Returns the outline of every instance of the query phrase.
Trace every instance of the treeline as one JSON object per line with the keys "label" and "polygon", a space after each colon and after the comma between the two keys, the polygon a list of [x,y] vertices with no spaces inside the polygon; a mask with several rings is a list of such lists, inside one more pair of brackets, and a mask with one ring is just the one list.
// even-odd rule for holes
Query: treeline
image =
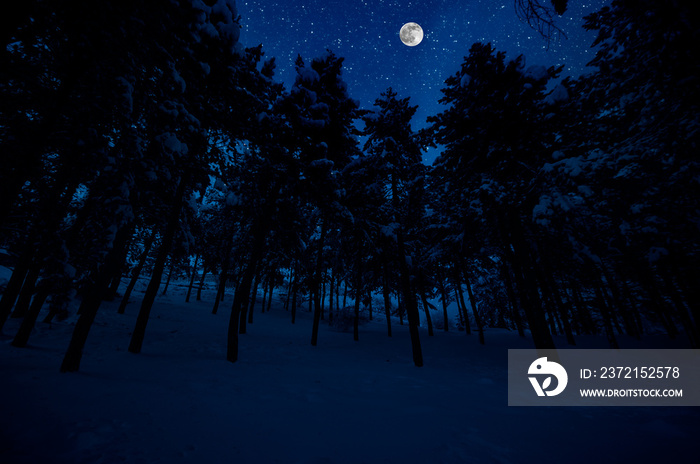
{"label": "treeline", "polygon": [[[45,321],[67,317],[73,301],[79,301],[78,318],[61,370],[77,371],[90,327],[102,300],[115,298],[123,277],[130,278],[118,310],[125,313],[136,278],[150,268],[149,280],[128,349],[138,354],[145,336],[149,314],[164,277],[186,269],[192,290],[196,272],[217,277],[218,291],[211,311],[217,313],[227,287],[234,287],[226,356],[232,362],[238,358],[238,337],[253,320],[255,297],[262,288],[264,311],[275,288],[280,288],[293,323],[302,298],[307,298],[314,317],[310,343],[317,345],[320,320],[337,318],[350,293],[356,340],[362,305],[372,306],[372,295],[381,294],[390,337],[392,314],[409,323],[415,365],[423,365],[418,330],[422,315],[432,336],[435,298],[443,306],[435,324],[448,331],[447,304],[457,301],[460,328],[483,339],[486,326],[530,331],[536,347],[554,347],[552,335],[563,334],[571,345],[579,334],[605,334],[613,348],[620,333],[638,338],[660,328],[673,337],[683,333],[693,347],[699,346],[700,296],[696,287],[700,212],[698,157],[698,27],[687,6],[673,2],[616,2],[586,19],[586,28],[597,31],[596,72],[577,79],[562,78],[560,69],[525,65],[523,56],[510,60],[487,44],[476,43],[443,90],[444,111],[428,119],[429,128],[415,132],[410,125],[417,108],[388,88],[368,110],[349,96],[342,75],[343,58],[328,52],[312,60],[296,59],[296,80],[289,91],[274,80],[275,59],[264,60],[262,48],[240,46],[238,17],[233,0],[82,2],[27,2],[6,20],[0,59],[0,243],[13,254],[12,275],[0,299],[0,329],[9,317],[23,318],[12,345],[25,346],[43,306],[49,307]],[[432,167],[420,162],[426,147],[439,145],[442,152]]]}

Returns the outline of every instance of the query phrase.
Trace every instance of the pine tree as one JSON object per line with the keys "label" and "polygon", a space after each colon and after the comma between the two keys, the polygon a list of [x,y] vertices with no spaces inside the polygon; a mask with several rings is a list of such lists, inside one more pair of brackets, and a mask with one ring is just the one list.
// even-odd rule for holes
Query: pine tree
{"label": "pine tree", "polygon": [[525,69],[523,56],[507,62],[504,53],[495,51],[490,44],[475,43],[456,74],[447,79],[441,102],[450,106],[446,110],[429,120],[436,141],[446,147],[435,163],[431,178],[436,189],[441,189],[440,203],[447,206],[443,212],[453,216],[439,222],[455,228],[452,233],[461,241],[462,254],[469,248],[468,224],[472,223],[482,231],[478,239],[489,240],[501,248],[516,277],[516,283],[535,343],[540,348],[552,348],[553,344],[546,322],[536,277],[537,258],[529,219],[536,200],[537,172],[544,154],[553,150],[555,133],[547,119],[548,106],[545,102],[546,82],[558,74],[560,70],[535,66]]}
{"label": "pine tree", "polygon": [[297,57],[296,66],[297,75],[294,84],[281,109],[288,117],[295,138],[291,141],[297,153],[300,181],[297,187],[301,200],[314,209],[311,212],[315,226],[311,229],[315,239],[315,253],[310,290],[313,295],[313,321],[311,343],[316,346],[321,315],[321,284],[326,265],[324,254],[325,242],[329,229],[335,228],[333,224],[347,215],[341,202],[340,173],[359,152],[356,138],[357,132],[352,123],[360,116],[358,103],[349,97],[346,85],[342,78],[343,59],[328,51],[324,56],[313,59],[307,66],[301,57]]}
{"label": "pine tree", "polygon": [[423,213],[423,166],[421,162],[421,149],[417,137],[412,131],[410,122],[418,107],[409,105],[409,98],[398,99],[396,92],[389,88],[374,102],[378,110],[368,114],[363,118],[367,140],[365,147],[369,157],[368,161],[377,177],[375,181],[378,191],[386,195],[385,217],[388,221],[381,232],[388,240],[383,241],[385,247],[395,243],[394,256],[399,275],[400,288],[407,312],[413,353],[413,358],[415,366],[422,366],[423,361],[418,329],[420,322],[416,294],[420,291],[416,276],[417,263],[413,263],[411,251],[408,244],[415,238],[415,232],[419,227]]}

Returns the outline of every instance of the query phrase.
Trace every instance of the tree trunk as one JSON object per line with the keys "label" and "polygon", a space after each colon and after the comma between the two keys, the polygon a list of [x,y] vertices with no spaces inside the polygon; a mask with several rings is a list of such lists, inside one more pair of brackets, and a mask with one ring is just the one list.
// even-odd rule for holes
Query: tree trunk
{"label": "tree trunk", "polygon": [[267,280],[263,280],[263,295],[261,309],[261,313],[265,313],[266,309],[266,305],[268,296],[269,282],[269,277]]}
{"label": "tree trunk", "polygon": [[430,314],[430,309],[429,304],[427,300],[425,288],[423,279],[421,270],[421,276],[419,282],[419,287],[421,300],[425,315],[428,328],[428,336],[434,336],[433,326],[432,321]]}
{"label": "tree trunk", "polygon": [[[250,297],[250,302],[248,311],[247,316],[247,323],[252,325],[253,321],[253,313],[257,298],[257,294],[259,283],[260,277],[259,273],[256,273],[254,280],[253,288]],[[239,333],[246,333],[246,327],[243,322],[241,326],[242,331]],[[264,308],[264,301],[263,306]]]}
{"label": "tree trunk", "polygon": [[550,332],[548,328],[543,307],[538,295],[538,290],[536,285],[531,276],[526,277],[521,272],[529,273],[529,270],[523,268],[521,261],[522,257],[514,253],[516,261],[512,265],[516,269],[515,276],[516,283],[520,296],[520,300],[523,306],[528,323],[536,349],[556,349]]}
{"label": "tree trunk", "polygon": [[619,349],[619,346],[615,337],[610,313],[602,293],[601,287],[597,285],[594,285],[594,290],[601,309],[601,313],[604,323],[605,332],[611,349]]}
{"label": "tree trunk", "polygon": [[504,262],[501,268],[501,274],[504,280],[512,316],[517,328],[519,336],[525,338],[524,330],[524,326],[520,312],[520,306],[515,293],[511,276],[511,272],[506,262]]}
{"label": "tree trunk", "polygon": [[698,347],[698,334],[696,333],[694,324],[688,311],[685,306],[673,280],[669,273],[664,269],[660,269],[660,275],[668,293],[675,307],[678,316],[689,340],[690,344],[690,348],[694,349]]}
{"label": "tree trunk", "polygon": [[14,310],[11,315],[12,318],[21,318],[25,317],[31,303],[32,298],[35,292],[36,283],[39,277],[42,267],[42,263],[35,262],[31,267],[26,277],[15,306]]}
{"label": "tree trunk", "polygon": [[9,316],[21,289],[31,265],[34,248],[28,244],[19,259],[4,291],[0,300],[0,332],[6,321]]}
{"label": "tree trunk", "polygon": [[[581,335],[583,332],[582,326],[580,323],[580,318],[577,312],[577,307],[576,307],[571,294],[571,291],[563,290],[563,294],[566,296],[568,308],[570,308],[571,319],[570,318],[572,330],[575,336]],[[568,282],[567,281],[566,286],[570,288],[572,283]]]}
{"label": "tree trunk", "polygon": [[216,297],[212,311],[212,314],[216,314],[220,303],[224,300],[224,296],[230,265],[230,256],[233,243],[233,237],[231,234],[227,239],[224,246],[224,256],[222,260]]}
{"label": "tree trunk", "polygon": [[337,278],[336,287],[336,306],[335,304],[336,311],[340,311],[340,294],[341,278],[340,273]]}
{"label": "tree trunk", "polygon": [[132,224],[132,229],[129,234],[129,240],[124,248],[123,247],[122,255],[117,258],[121,264],[115,273],[113,277],[106,295],[105,295],[104,299],[108,301],[113,301],[117,296],[126,265],[126,261],[130,244],[133,237],[134,229]]}
{"label": "tree trunk", "polygon": [[[288,282],[284,308],[287,312],[289,308],[289,304],[292,292],[292,287],[294,276],[294,271],[293,267],[290,271],[289,280],[289,284]],[[282,284],[284,283],[283,281]]]}
{"label": "tree trunk", "polygon": [[329,325],[332,325],[333,321],[333,317],[334,305],[333,303],[335,287],[335,276],[331,270],[329,274],[330,280],[329,297],[328,320]]}
{"label": "tree trunk", "polygon": [[561,320],[568,344],[574,346],[576,345],[570,320],[569,312],[566,307],[561,297],[561,295],[551,274],[552,273],[548,273],[549,279],[545,278],[548,282],[550,289],[550,291],[554,299],[555,306],[557,309],[558,314]]}
{"label": "tree trunk", "polygon": [[[622,277],[621,282],[622,290],[625,299],[630,310],[631,316],[635,327],[635,331],[639,336],[640,339],[644,334],[644,329],[639,311],[632,295],[628,284],[626,279]],[[700,319],[696,319],[697,323],[700,323]]]}
{"label": "tree trunk", "polygon": [[297,276],[295,271],[295,275],[293,280],[292,289],[292,296],[291,319],[291,324],[295,324],[296,313],[297,305]]}
{"label": "tree trunk", "polygon": [[214,304],[212,311],[212,314],[217,314],[219,304],[223,301],[227,278],[226,275],[228,272],[228,266],[226,269],[222,269],[220,273],[218,286],[217,287],[217,292]]}
{"label": "tree trunk", "polygon": [[541,259],[541,266],[535,265],[535,269],[536,275],[541,286],[543,295],[547,295],[551,305],[550,317],[556,321],[565,334],[568,344],[573,346],[576,345],[568,315],[565,309],[554,280],[552,268],[545,259]]}
{"label": "tree trunk", "polygon": [[42,322],[48,324],[50,324],[56,316],[60,314],[65,317],[67,317],[67,310],[65,304],[60,300],[64,297],[66,297],[70,287],[70,283],[69,279],[64,279],[66,280],[53,285],[48,294],[52,296],[52,300],[49,306],[48,311]]}
{"label": "tree trunk", "polygon": [[22,347],[26,346],[31,333],[34,327],[40,311],[44,303],[50,292],[50,288],[47,284],[41,285],[40,283],[38,292],[34,297],[30,307],[26,314],[18,331],[12,343],[13,346],[18,347]]}
{"label": "tree trunk", "polygon": [[144,243],[144,250],[139,258],[137,265],[132,272],[132,276],[123,296],[118,310],[118,314],[124,314],[125,309],[128,304],[130,296],[136,284],[144,266],[151,248],[155,240],[156,233],[155,228]]}
{"label": "tree trunk", "polygon": [[613,276],[604,264],[602,264],[601,268],[605,282],[611,293],[613,303],[622,317],[622,321],[625,328],[625,333],[634,338],[639,339],[640,337],[633,315],[623,300],[620,290]]}
{"label": "tree trunk", "polygon": [[[30,281],[32,282],[32,293],[36,278],[31,279],[33,264],[36,263],[40,268],[50,246],[54,246],[51,242],[52,238],[58,233],[70,203],[79,185],[68,176],[68,167],[62,165],[54,178],[58,180],[53,188],[49,188],[39,199],[36,217],[41,218],[26,226],[29,230],[18,261],[0,300],[0,331],[1,331],[23,287]],[[17,316],[23,315],[28,308],[28,301],[27,306],[18,312]],[[47,135],[38,132],[40,140]],[[3,204],[7,198],[1,196]],[[17,176],[9,176],[15,180]],[[47,119],[51,119],[50,115]]]}
{"label": "tree trunk", "polygon": [[[668,271],[678,284],[683,299],[689,310],[694,322],[694,331],[700,344],[700,291],[697,284],[699,274],[697,266],[694,262],[687,263],[688,259],[685,255],[681,259],[680,253],[671,253],[668,265]],[[634,314],[638,319],[638,312]]]}
{"label": "tree trunk", "polygon": [[117,296],[119,287],[121,284],[121,280],[123,276],[123,272],[120,268],[115,276],[113,276],[111,280],[104,298],[107,301],[113,301]]}
{"label": "tree trunk", "polygon": [[323,320],[325,319],[325,310],[326,288],[326,272],[323,272],[322,277],[322,283],[321,298],[320,319]]}
{"label": "tree trunk", "polygon": [[353,337],[354,341],[359,341],[359,318],[361,298],[362,274],[362,262],[361,253],[358,253],[356,260],[355,272],[355,294],[354,309],[353,332]]}
{"label": "tree trunk", "polygon": [[257,256],[251,256],[249,263],[244,271],[240,282],[235,292],[229,321],[227,341],[227,352],[226,359],[230,362],[235,362],[238,360],[239,345],[239,333],[245,333],[244,322],[245,324],[245,315],[242,309],[248,306],[251,288],[257,260]]}
{"label": "tree trunk", "polygon": [[464,268],[462,271],[467,289],[470,304],[476,325],[479,336],[479,343],[483,345],[485,342],[484,335],[483,326],[480,315],[479,315],[474,297],[468,275]]}
{"label": "tree trunk", "polygon": [[267,235],[269,231],[269,214],[263,210],[254,220],[251,230],[250,235],[253,239],[249,261],[242,274],[241,279],[235,293],[229,322],[227,338],[227,353],[226,357],[229,362],[236,362],[238,359],[239,345],[239,322],[244,328],[245,320],[244,314],[241,314],[244,308],[248,307],[252,284],[257,271],[257,266],[261,261]]}
{"label": "tree trunk", "polygon": [[176,264],[176,260],[174,256],[171,256],[171,260],[169,270],[162,295],[166,295],[168,290],[172,275]]}
{"label": "tree trunk", "polygon": [[[104,299],[108,301],[112,301],[116,298],[118,294],[118,290],[121,284],[121,280],[123,276],[123,270],[119,269],[116,275],[112,278],[111,282]],[[124,255],[124,259],[126,259],[126,252]]]}
{"label": "tree trunk", "polygon": [[180,180],[177,187],[173,204],[169,212],[169,218],[164,233],[162,242],[155,261],[152,275],[143,298],[129,346],[128,351],[136,354],[140,353],[148,321],[153,304],[157,295],[167,258],[170,252],[175,234],[179,226],[179,220],[183,202],[186,185],[186,180],[183,175]]}
{"label": "tree trunk", "polygon": [[196,274],[199,258],[199,254],[195,254],[195,261],[193,267],[191,271],[191,275],[185,302],[189,302]]}
{"label": "tree trunk", "polygon": [[312,285],[314,293],[314,308],[312,330],[311,343],[312,347],[317,345],[318,337],[318,332],[320,321],[321,312],[320,287],[323,271],[323,251],[326,228],[325,221],[322,219],[317,257],[316,268],[314,280]]}
{"label": "tree trunk", "polygon": [[309,313],[313,313],[314,309],[315,297],[315,290],[313,287],[313,277],[310,282],[311,284],[309,290],[308,288],[307,299],[308,303],[307,310]]}
{"label": "tree trunk", "polygon": [[406,261],[407,257],[403,239],[403,233],[400,229],[397,233],[397,238],[399,262],[399,266],[401,274],[401,283],[403,295],[403,300],[406,308],[409,325],[409,330],[411,341],[414,365],[417,367],[423,366],[423,360],[418,328],[420,323],[416,299],[411,287],[410,278],[410,272]]}
{"label": "tree trunk", "polygon": [[372,321],[373,319],[373,314],[372,299],[372,295],[371,290],[369,290],[368,295],[368,310],[369,320]]}
{"label": "tree trunk", "polygon": [[[556,331],[559,333],[565,333],[563,327],[563,322],[558,307],[553,299],[551,294],[549,294],[547,299],[549,300],[549,305],[548,305],[550,317],[552,318],[556,327]],[[543,292],[545,291],[543,287]]]}
{"label": "tree trunk", "polygon": [[589,310],[581,295],[580,289],[578,285],[575,285],[572,289],[572,299],[577,310],[576,312],[580,320],[584,333],[588,335],[597,333]]}
{"label": "tree trunk", "polygon": [[443,328],[445,332],[449,332],[449,321],[447,307],[448,309],[448,304],[447,295],[444,277],[440,271],[437,277],[438,288],[440,292],[441,296],[441,300],[443,311]]}
{"label": "tree trunk", "polygon": [[239,333],[245,333],[245,315],[242,309],[248,307],[251,289],[267,234],[266,223],[266,219],[257,218],[260,222],[257,226],[253,228],[252,234],[254,241],[250,257],[249,262],[244,270],[239,284],[234,295],[231,314],[229,322],[227,344],[227,360],[230,362],[236,362],[238,358],[239,344]]}
{"label": "tree trunk", "polygon": [[611,321],[614,327],[619,335],[624,335],[624,331],[621,326],[617,316],[619,315],[615,311],[614,304],[610,295],[609,295],[605,284],[600,273],[596,273],[596,280],[603,296],[605,303],[607,309],[610,316]]}
{"label": "tree trunk", "polygon": [[455,287],[459,303],[463,311],[463,315],[464,319],[463,323],[465,328],[466,335],[471,335],[470,321],[465,301],[461,284],[461,280],[459,274],[459,267],[455,264],[453,268],[454,277],[455,283]]}
{"label": "tree trunk", "polygon": [[202,270],[202,276],[199,283],[196,298],[197,301],[201,301],[201,294],[206,276],[208,271],[208,269],[205,262],[205,264]]}
{"label": "tree trunk", "polygon": [[454,285],[453,291],[456,304],[458,311],[459,322],[462,327],[464,327],[464,320],[463,309],[461,305],[456,282]]}
{"label": "tree trunk", "polygon": [[127,225],[118,230],[113,243],[113,247],[108,253],[104,263],[97,271],[97,276],[87,290],[80,306],[80,316],[77,321],[67,350],[62,361],[61,372],[73,372],[79,369],[83,349],[96,314],[102,302],[104,293],[107,289],[114,272],[122,263],[118,262],[122,247],[126,247],[131,230],[130,226]]}
{"label": "tree trunk", "polygon": [[557,336],[558,334],[554,316],[548,305],[546,300],[543,300],[542,305],[543,303],[543,309],[545,313],[545,317],[549,326],[550,333],[554,336]]}
{"label": "tree trunk", "polygon": [[679,332],[672,319],[665,302],[658,288],[656,281],[651,270],[648,265],[639,263],[637,271],[640,278],[640,282],[649,295],[650,305],[652,309],[658,316],[665,328],[669,337],[673,339],[677,336]]}
{"label": "tree trunk", "polygon": [[500,222],[500,233],[504,240],[504,251],[507,259],[511,264],[514,275],[516,287],[520,295],[520,301],[524,310],[536,349],[555,349],[555,344],[547,327],[547,323],[541,301],[539,297],[537,283],[529,263],[530,259],[529,247],[524,236],[524,231],[518,211],[510,211],[507,219],[508,223]]}
{"label": "tree trunk", "polygon": [[266,312],[269,312],[271,307],[272,299],[274,288],[274,280],[271,278],[268,284],[269,286],[268,297],[268,301],[267,305]]}
{"label": "tree trunk", "polygon": [[344,308],[348,305],[346,304],[348,291],[347,280],[343,283],[345,284],[344,287],[343,304],[343,308]]}
{"label": "tree trunk", "polygon": [[387,325],[388,336],[392,338],[391,317],[391,307],[390,294],[389,277],[388,264],[388,260],[385,256],[384,264],[383,269],[384,267],[383,278],[384,276],[383,288],[384,306]]}

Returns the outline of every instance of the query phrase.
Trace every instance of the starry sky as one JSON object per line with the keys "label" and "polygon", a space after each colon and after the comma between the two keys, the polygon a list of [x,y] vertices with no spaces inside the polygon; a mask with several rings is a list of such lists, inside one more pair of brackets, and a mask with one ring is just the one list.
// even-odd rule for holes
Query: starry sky
{"label": "starry sky", "polygon": [[[444,107],[438,103],[445,79],[456,72],[474,41],[489,42],[512,59],[521,53],[525,56],[527,65],[565,65],[562,75],[576,76],[589,71],[585,66],[596,53],[590,47],[596,35],[581,28],[583,16],[599,10],[608,0],[571,0],[567,11],[555,24],[567,35],[548,42],[526,23],[518,18],[512,0],[431,0],[427,1],[365,0],[301,0],[293,2],[277,0],[238,0],[237,5],[242,24],[241,41],[246,47],[262,44],[266,57],[276,56],[277,67],[275,79],[284,83],[287,89],[291,87],[295,74],[293,63],[299,53],[307,62],[329,50],[345,58],[343,76],[351,96],[360,101],[362,108],[370,108],[380,93],[391,86],[402,97],[411,96],[411,104],[420,106],[412,122],[414,130],[426,127],[426,116],[439,113]],[[413,21],[421,25],[426,36],[416,47],[409,47],[400,42],[399,31],[404,23]],[[437,153],[427,153],[425,161],[429,164]]]}

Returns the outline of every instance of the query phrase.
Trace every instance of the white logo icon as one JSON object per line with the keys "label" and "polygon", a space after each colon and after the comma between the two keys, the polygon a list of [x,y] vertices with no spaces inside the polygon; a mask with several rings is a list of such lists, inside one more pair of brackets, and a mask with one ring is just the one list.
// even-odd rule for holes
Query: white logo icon
{"label": "white logo icon", "polygon": [[[561,393],[565,388],[568,382],[568,376],[565,369],[560,364],[551,361],[547,361],[547,357],[541,357],[534,361],[530,366],[528,370],[528,374],[549,375],[543,381],[541,385],[536,377],[528,377],[538,396],[555,396]],[[552,390],[547,390],[551,383],[553,375],[557,380],[556,388]]]}

